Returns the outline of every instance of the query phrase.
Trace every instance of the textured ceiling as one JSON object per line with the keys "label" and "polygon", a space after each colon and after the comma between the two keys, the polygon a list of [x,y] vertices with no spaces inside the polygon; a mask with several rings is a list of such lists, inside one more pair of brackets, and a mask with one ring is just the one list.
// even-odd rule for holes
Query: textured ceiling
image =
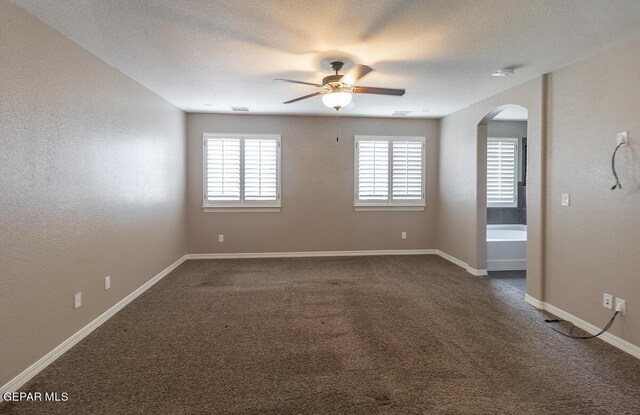
{"label": "textured ceiling", "polygon": [[[230,106],[248,106],[252,113],[333,114],[318,97],[287,105],[283,101],[313,92],[313,87],[273,82],[280,77],[316,82],[331,72],[327,64],[335,57],[346,57],[348,61],[372,66],[376,70],[361,81],[361,85],[407,89],[405,97],[356,95],[352,104],[341,111],[346,115],[390,116],[393,111],[413,111],[409,116],[439,117],[542,74],[562,67],[621,42],[640,36],[640,0],[442,0],[400,1],[361,0],[324,2],[312,1],[246,1],[13,0],[19,5],[91,52],[182,109],[195,112],[230,112]],[[519,66],[513,76],[504,78],[489,77],[490,72],[511,65]]]}

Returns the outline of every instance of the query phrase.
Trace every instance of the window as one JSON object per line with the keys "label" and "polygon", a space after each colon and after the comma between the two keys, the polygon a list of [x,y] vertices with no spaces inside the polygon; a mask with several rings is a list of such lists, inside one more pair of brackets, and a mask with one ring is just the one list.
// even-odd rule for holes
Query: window
{"label": "window", "polygon": [[488,138],[487,143],[487,207],[517,207],[517,183],[518,161],[518,138]]}
{"label": "window", "polygon": [[279,211],[280,205],[280,135],[245,135],[223,134],[204,134],[204,163],[203,186],[204,200],[203,207],[205,211],[227,211],[232,210],[239,211],[255,210],[268,211]]}
{"label": "window", "polygon": [[392,137],[370,136],[355,136],[355,205],[358,210],[365,210],[369,208],[405,208],[413,210],[423,210],[425,205],[425,190],[424,181],[425,159],[425,137]]}

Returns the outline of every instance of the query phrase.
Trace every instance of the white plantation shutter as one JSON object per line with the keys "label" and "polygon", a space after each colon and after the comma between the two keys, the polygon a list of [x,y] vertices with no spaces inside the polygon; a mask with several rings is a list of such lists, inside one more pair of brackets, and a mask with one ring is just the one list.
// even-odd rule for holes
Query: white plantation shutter
{"label": "white plantation shutter", "polygon": [[356,136],[355,160],[356,164],[356,206],[408,206],[424,206],[424,137],[392,137]]}
{"label": "white plantation shutter", "polygon": [[246,139],[244,142],[244,183],[245,191],[244,196],[245,200],[253,200],[272,201],[277,199],[277,165],[278,161],[277,152],[277,140],[273,139]]}
{"label": "white plantation shutter", "polygon": [[389,196],[389,142],[381,140],[362,140],[357,143],[358,151],[358,199],[363,200],[388,200]]}
{"label": "white plantation shutter", "polygon": [[280,158],[279,154],[280,144],[280,135],[260,135],[204,134],[204,207],[238,208],[267,206],[272,207],[280,207],[280,189],[279,178]]}
{"label": "white plantation shutter", "polygon": [[517,138],[489,138],[487,141],[487,206],[492,207],[517,207]]}
{"label": "white plantation shutter", "polygon": [[419,141],[404,141],[394,140],[392,143],[392,179],[393,199],[402,200],[418,200],[422,199],[422,167],[423,163],[422,156],[423,143]]}
{"label": "white plantation shutter", "polygon": [[206,200],[213,201],[240,201],[240,139],[236,138],[214,138],[206,140]]}

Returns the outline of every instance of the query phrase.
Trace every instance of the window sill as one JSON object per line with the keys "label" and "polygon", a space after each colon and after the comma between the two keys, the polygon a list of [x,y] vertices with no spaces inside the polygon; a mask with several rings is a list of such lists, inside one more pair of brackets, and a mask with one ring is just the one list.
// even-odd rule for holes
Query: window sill
{"label": "window sill", "polygon": [[203,206],[202,208],[203,212],[207,213],[216,212],[226,212],[232,213],[244,212],[242,213],[251,212],[281,212],[281,206]]}
{"label": "window sill", "polygon": [[373,205],[354,205],[355,211],[424,211],[426,206],[427,205],[410,205],[406,206],[396,205],[381,205],[377,206]]}

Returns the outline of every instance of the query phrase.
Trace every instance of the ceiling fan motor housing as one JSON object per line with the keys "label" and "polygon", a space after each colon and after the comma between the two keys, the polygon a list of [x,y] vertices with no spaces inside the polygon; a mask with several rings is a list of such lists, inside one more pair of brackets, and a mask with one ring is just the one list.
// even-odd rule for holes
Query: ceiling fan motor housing
{"label": "ceiling fan motor housing", "polygon": [[328,88],[326,89],[333,90],[340,89],[345,85],[340,81],[343,77],[343,75],[329,75],[331,76],[324,77],[322,81],[323,87]]}
{"label": "ceiling fan motor housing", "polygon": [[344,64],[342,61],[332,61],[331,64],[331,68],[335,71],[335,75],[330,75],[323,78],[322,83],[323,87],[327,89],[332,92],[339,92],[344,90],[345,85],[341,81],[344,75],[337,74],[343,68]]}
{"label": "ceiling fan motor housing", "polygon": [[343,69],[344,63],[341,61],[334,61],[330,63],[331,67],[336,73],[336,75],[337,75],[339,71]]}

